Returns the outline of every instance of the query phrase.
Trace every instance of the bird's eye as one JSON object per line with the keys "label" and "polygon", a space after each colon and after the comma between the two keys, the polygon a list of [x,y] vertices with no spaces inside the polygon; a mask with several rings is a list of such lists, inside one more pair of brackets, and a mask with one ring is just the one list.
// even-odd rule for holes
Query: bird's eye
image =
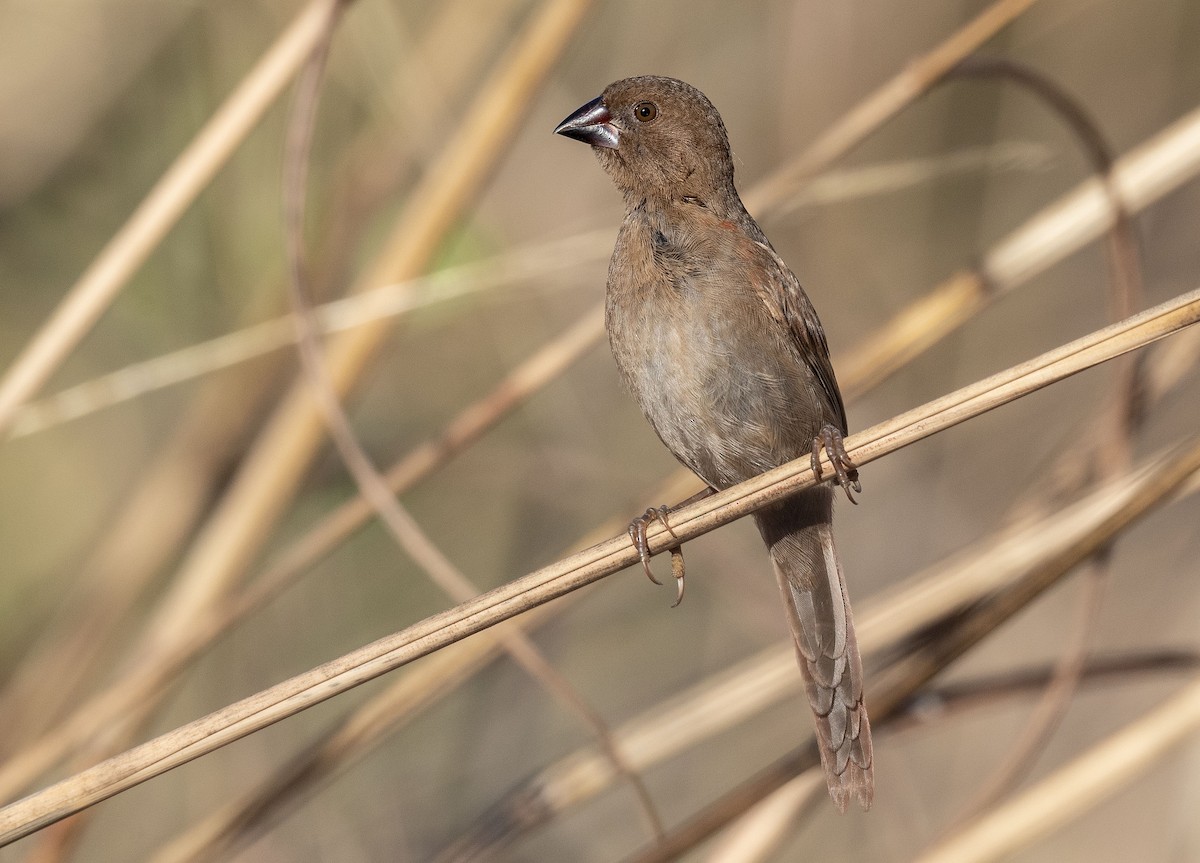
{"label": "bird's eye", "polygon": [[644,101],[636,104],[633,110],[635,118],[641,122],[648,122],[653,120],[657,114],[657,106],[652,102]]}

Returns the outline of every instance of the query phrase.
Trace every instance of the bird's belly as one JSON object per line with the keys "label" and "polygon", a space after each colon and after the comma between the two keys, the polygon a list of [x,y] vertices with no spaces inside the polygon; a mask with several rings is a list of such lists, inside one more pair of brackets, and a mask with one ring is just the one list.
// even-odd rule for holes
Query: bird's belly
{"label": "bird's belly", "polygon": [[615,322],[610,309],[609,335],[619,367],[648,421],[675,456],[713,487],[724,488],[810,452],[813,438],[825,420],[813,397],[812,375],[790,347],[773,343],[780,338],[768,327],[718,314],[698,314],[685,303],[666,309],[643,308],[623,320]]}

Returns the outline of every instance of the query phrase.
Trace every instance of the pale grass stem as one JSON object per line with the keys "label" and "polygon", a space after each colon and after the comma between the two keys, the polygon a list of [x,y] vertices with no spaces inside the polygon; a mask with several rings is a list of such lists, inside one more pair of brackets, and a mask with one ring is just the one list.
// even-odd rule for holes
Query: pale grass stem
{"label": "pale grass stem", "polygon": [[[624,534],[478,597],[157,738],[0,810],[0,842],[10,842],[137,784],[449,644],[636,563],[637,553]],[[1193,291],[847,438],[847,452],[862,466],[908,445],[1083,370],[1156,341],[1200,320],[1200,291]],[[650,529],[650,549],[657,553],[745,515],[755,509],[816,483],[806,459],[800,459],[679,510],[673,517],[674,537],[662,529]]]}

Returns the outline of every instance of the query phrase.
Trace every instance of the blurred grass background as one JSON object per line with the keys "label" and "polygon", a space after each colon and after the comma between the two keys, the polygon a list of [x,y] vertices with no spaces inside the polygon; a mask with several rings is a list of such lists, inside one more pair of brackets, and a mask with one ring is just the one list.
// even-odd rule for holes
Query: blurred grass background
{"label": "blurred grass background", "polygon": [[[79,274],[299,8],[296,2],[17,2],[0,3],[0,363],[7,367]],[[622,202],[585,148],[550,135],[555,123],[614,79],[647,72],[681,77],[705,91],[725,116],[743,190],[787,161],[866,94],[984,8],[985,2],[663,2],[597,2],[519,121],[493,176],[439,254],[439,266],[457,264],[618,223]],[[953,81],[930,91],[839,163],[839,170],[932,161],[946,170],[886,191],[804,202],[762,225],[816,302],[836,356],[1090,173],[1075,141],[1040,104],[1000,81]],[[204,490],[191,525],[161,556],[149,585],[109,636],[96,642],[85,693],[109,682],[268,411],[296,373],[295,352],[288,348],[0,445],[0,680],[13,679],[154,460],[183,434]],[[319,116],[310,193],[310,253],[320,297],[339,297],[373,254],[428,163],[434,159],[535,5],[528,2],[361,0],[350,7],[335,39]],[[602,520],[639,514],[674,463],[619,386],[603,344],[403,500],[463,572],[487,589],[547,563]],[[241,853],[243,860],[427,860],[519,780],[590,739],[584,728],[511,664],[502,660],[387,741]],[[839,508],[838,537],[855,604],[992,530],[1076,440],[1109,386],[1108,370],[1096,369],[899,453],[865,470],[863,506]],[[286,103],[273,108],[44,389],[46,394],[284,312],[279,192]],[[738,523],[688,545],[689,596],[678,610],[635,569],[605,581],[538,634],[537,643],[605,718],[616,725],[683,687],[786,637],[767,558],[750,524]],[[359,434],[380,465],[397,459],[601,299],[606,261],[587,259],[578,266],[434,305],[402,319],[348,403]],[[367,527],[216,645],[183,674],[140,741],[444,608],[448,604],[376,525]],[[1122,153],[1196,107],[1200,86],[1200,5],[1192,0],[1046,0],[1001,32],[983,51],[1036,66],[1080,99]],[[1028,701],[1014,701],[877,743],[877,804],[869,816],[837,817],[823,799],[774,859],[908,860],[931,842],[1007,750],[1028,715]],[[849,409],[852,432],[1103,325],[1107,319],[1103,250],[1092,244],[991,306]],[[379,680],[100,805],[79,838],[76,860],[137,860],[245,788],[383,686]],[[1116,545],[1108,594],[1090,644],[1098,652],[1157,647],[1200,649],[1200,511],[1190,498],[1133,527]],[[1115,796],[1019,855],[1020,860],[1200,860],[1200,750],[1194,741]],[[799,697],[652,769],[644,778],[669,824],[794,746],[810,728]],[[633,797],[620,785],[503,853],[512,860],[616,860],[648,839]],[[1148,306],[1196,287],[1200,190],[1193,181],[1139,215]],[[954,668],[956,678],[1055,658],[1080,600],[1076,583],[1057,588]],[[1080,693],[1037,766],[1038,777],[1136,717],[1179,684],[1156,677]],[[324,450],[273,533],[265,557],[355,492],[336,456]],[[1193,372],[1153,411],[1134,444],[1140,455],[1197,430],[1200,383]],[[952,171],[953,159],[982,150],[1009,157]],[[31,702],[21,724],[25,737],[53,722]],[[0,860],[26,859],[43,841],[33,837],[0,852]],[[0,739],[5,755],[20,748],[15,719]]]}

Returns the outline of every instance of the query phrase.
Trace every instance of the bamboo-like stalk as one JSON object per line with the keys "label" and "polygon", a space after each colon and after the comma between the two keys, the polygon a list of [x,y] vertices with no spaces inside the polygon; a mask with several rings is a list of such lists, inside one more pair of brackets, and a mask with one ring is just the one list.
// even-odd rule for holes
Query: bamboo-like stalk
{"label": "bamboo-like stalk", "polygon": [[[283,196],[286,256],[289,265],[288,296],[297,327],[297,348],[303,377],[311,391],[329,437],[358,490],[397,545],[424,571],[427,578],[453,601],[461,602],[478,596],[480,590],[450,558],[392,492],[360,440],[336,392],[325,365],[308,294],[310,289],[303,236],[312,138],[315,129],[320,90],[337,20],[330,18],[327,31],[299,77],[288,128],[285,150]],[[663,827],[660,815],[640,775],[631,770],[622,752],[613,742],[611,730],[601,712],[550,662],[522,628],[507,622],[494,629],[504,650],[537,684],[589,730],[617,773],[623,776],[635,792],[653,837],[662,837]]]}
{"label": "bamboo-like stalk", "polygon": [[[903,310],[881,329],[835,361],[848,402],[937,341],[985,303],[978,276],[963,273]],[[193,655],[201,647],[192,636],[156,658],[146,658],[124,683],[84,705],[67,727],[55,728],[32,748],[0,768],[0,799],[14,794],[61,757],[63,752],[136,705],[146,703],[148,681],[163,681],[162,672]],[[1049,266],[1104,230],[1109,211],[1101,189],[1089,180],[1012,232],[986,256],[1008,262],[1002,269],[1013,273],[1010,289],[1041,270],[1020,263],[1019,250],[1035,256],[1038,268]],[[1113,171],[1129,206],[1145,206],[1200,170],[1200,110],[1193,111],[1120,158]],[[538,361],[532,359],[530,365],[500,385],[494,397],[465,412],[446,433],[443,442],[427,444],[402,466],[398,465],[391,480],[394,490],[404,487],[403,475],[414,477],[434,467],[447,445],[454,452],[486,427],[475,425],[493,410],[504,411],[521,400],[510,400],[509,386],[524,380],[522,399],[555,375],[533,380]],[[283,555],[271,570],[271,592],[356,529],[369,516],[370,508],[360,501],[339,510],[294,547],[295,556]],[[1192,330],[1162,347],[1174,360],[1154,365],[1151,387],[1158,377],[1174,381],[1195,358],[1200,339]],[[196,610],[186,628],[205,631],[210,637],[224,628],[213,624],[211,611]],[[577,331],[585,340],[598,336],[598,315],[592,311],[590,325],[582,321]],[[264,594],[241,606],[244,610],[257,606]],[[1063,244],[1054,248],[1053,237]]]}
{"label": "bamboo-like stalk", "polygon": [[[79,573],[54,618],[43,628],[0,693],[0,719],[6,730],[2,752],[14,751],[23,740],[55,728],[64,707],[78,703],[80,685],[97,679],[97,663],[110,657],[104,646],[148,582],[190,534],[234,457],[229,448],[247,438],[259,404],[280,381],[274,374],[264,372],[209,384],[179,419],[175,432],[127,496],[125,505]],[[17,412],[9,437],[97,408],[102,403],[146,392],[147,376],[161,375],[177,381],[198,374],[194,355],[204,352],[196,345],[73,387],[50,399],[45,414],[28,403]],[[360,230],[364,206],[354,201],[354,190],[364,185],[364,164],[378,164],[385,149],[389,163],[406,161],[377,123],[357,135],[337,172],[336,196],[320,233],[326,248],[340,247],[330,234]],[[458,41],[452,63],[445,56],[445,45],[465,16],[472,13],[470,0],[457,0],[442,7],[416,54],[427,65],[437,62],[442,94],[460,98],[490,45],[482,38]],[[401,296],[367,296],[363,305],[372,310],[385,305],[393,315],[462,294],[470,280],[488,286],[477,263],[431,279],[410,281]],[[256,338],[279,339],[288,344],[294,332],[294,323],[287,316],[215,339],[214,354],[199,363],[212,372],[233,356],[244,357]],[[511,400],[493,398],[484,405],[518,404],[529,382],[529,365],[524,363],[501,382]],[[344,298],[325,309],[331,325],[346,329],[362,311],[356,298]],[[503,265],[495,264],[489,276],[514,279],[528,273],[529,261],[517,257]],[[461,445],[462,422],[448,429],[440,450],[444,455]],[[414,90],[412,64],[406,64],[391,86],[395,89]],[[255,297],[277,296],[278,275],[267,273]],[[151,704],[143,689],[119,714],[131,716]],[[512,0],[488,4],[488,16],[512,17]],[[564,342],[556,339],[547,348],[550,363],[557,359]],[[374,188],[395,192],[395,183],[381,184],[373,175]],[[244,313],[247,318],[260,317],[265,308],[250,308]],[[506,29],[499,25],[489,38],[496,39]],[[422,74],[422,86],[428,87],[428,70]],[[125,687],[129,677],[119,677],[118,686]]]}
{"label": "bamboo-like stalk", "polygon": [[[310,746],[264,779],[258,786],[202,819],[159,849],[151,859],[154,863],[201,863],[225,858],[290,807],[301,804],[321,782],[366,756],[385,739],[423,711],[455,691],[459,685],[501,655],[500,642],[491,629],[435,653],[410,668],[384,691],[373,697]],[[581,594],[576,593],[530,610],[512,621],[528,632],[559,615]],[[579,550],[600,541],[622,528],[624,519],[616,518],[587,533],[572,549]],[[677,482],[668,482],[654,492],[649,499],[681,499],[686,493]]]}
{"label": "bamboo-like stalk", "polygon": [[852,150],[877,129],[913,102],[965,58],[975,52],[1000,31],[1034,5],[1035,0],[998,0],[931,50],[908,63],[903,70],[874,91],[825,132],[797,158],[774,172],[756,191],[745,197],[747,208],[752,212],[767,214],[774,212],[791,198],[797,186]]}
{"label": "bamboo-like stalk", "polygon": [[[958,272],[896,315],[893,325],[861,343],[849,355],[835,362],[844,391],[873,387],[925,351],[997,297],[1020,286],[1096,238],[1109,228],[1114,217],[1102,184],[1093,177],[1036,214],[985,253],[979,271]],[[1129,212],[1137,213],[1171,189],[1195,177],[1200,168],[1200,109],[1195,109],[1118,159],[1113,168],[1112,180]]]}
{"label": "bamboo-like stalk", "polygon": [[[962,57],[1027,7],[1028,3],[1016,3],[1001,0],[971,22],[876,92],[852,112],[852,118],[836,127],[801,157],[801,162],[813,168],[827,164],[840,154],[828,144],[833,140],[843,140],[848,147],[866,133],[864,118],[872,117],[880,124],[902,106],[894,101],[897,93],[907,93],[906,99],[910,100],[918,94],[910,89],[913,68],[923,69],[922,77],[928,84],[936,80],[935,70],[949,68],[953,56]],[[206,543],[202,541],[191,557],[191,577],[187,581],[197,582],[205,580],[205,574],[216,580],[232,578],[231,567],[237,568],[251,553],[248,548],[243,548],[238,558],[230,558],[236,553],[227,542],[224,546],[218,541]],[[230,503],[234,513],[228,516],[233,525],[228,531],[211,522],[208,537],[215,533],[218,538],[226,538],[240,524],[249,523],[249,518],[238,520],[242,513],[235,503]],[[194,620],[202,616],[202,610],[193,608],[190,615],[186,610],[191,603],[185,595],[178,603],[185,610],[174,614],[175,621]],[[179,631],[171,622],[158,626],[164,640],[169,640],[170,633]],[[48,759],[55,757],[52,747],[38,747],[37,751],[42,753],[41,764],[49,764]],[[30,770],[39,769],[31,757],[23,760]],[[245,505],[253,509],[258,505],[248,500]],[[269,512],[262,516],[270,521],[274,514]],[[65,744],[68,737],[61,735],[57,738]],[[852,135],[845,134],[850,128],[858,129]],[[277,413],[277,430],[282,421]],[[0,786],[17,784],[0,781]],[[179,652],[164,648],[166,654]],[[254,485],[254,481],[247,479],[246,485]],[[205,559],[204,548],[210,551]],[[819,156],[812,155],[819,150]]]}
{"label": "bamboo-like stalk", "polygon": [[[315,307],[319,332],[326,335],[359,326],[386,317],[394,317],[473,293],[515,287],[536,279],[554,285],[553,276],[601,263],[610,254],[615,230],[604,228],[550,241],[531,244],[465,264],[446,267],[428,275],[328,301]],[[165,388],[208,375],[293,344],[296,324],[287,314],[118,368],[21,406],[8,433],[12,439],[33,435]],[[826,171],[801,187],[792,206],[825,206],[933,182],[944,174],[980,170],[993,171],[1045,169],[1050,160],[1040,146],[1010,142],[983,148],[969,148],[935,158],[918,158]]]}
{"label": "bamboo-like stalk", "polygon": [[1200,731],[1200,680],[1195,680],[1140,719],[1131,723],[1014,799],[991,810],[966,826],[958,833],[919,857],[920,863],[981,863],[1012,854],[1086,811],[1149,769],[1169,750]]}
{"label": "bamboo-like stalk", "polygon": [[39,389],[110,304],[130,278],[234,152],[295,75],[323,30],[323,25],[340,0],[311,0],[233,93],[214,114],[71,289],[68,294],[0,380],[0,439],[5,438],[16,409]]}
{"label": "bamboo-like stalk", "polygon": [[[635,563],[638,554],[624,534],[471,600],[157,738],[0,810],[0,843],[8,843],[93,804],[424,655]],[[1153,342],[1200,320],[1200,290],[1194,291],[913,410],[847,439],[847,451],[856,464],[864,465],[894,451],[1083,370]],[[679,510],[672,518],[673,535],[660,528],[651,530],[648,540],[652,552],[663,551],[816,483],[807,459],[799,459]]]}
{"label": "bamboo-like stalk", "polygon": [[[286,504],[322,438],[321,421],[303,381],[294,386],[265,425],[226,494],[200,532],[140,642],[133,674],[143,667],[161,667],[161,657],[178,655],[180,645],[191,640],[190,632],[241,575]],[[451,144],[422,180],[373,266],[357,285],[359,289],[413,277],[423,268],[454,221],[471,200],[503,150],[499,143],[523,114],[520,108],[549,71],[591,0],[545,0],[500,62],[491,84],[476,99]],[[59,728],[7,763],[0,772],[0,800],[10,796],[59,759],[89,720],[76,712],[74,728]],[[386,335],[387,326],[380,324],[362,327],[332,343],[327,354],[332,379],[340,392],[348,387]],[[116,700],[112,692],[101,695],[103,701]]]}
{"label": "bamboo-like stalk", "polygon": [[[1193,438],[1141,470],[1124,505],[1081,532],[1045,559],[1035,561],[1022,576],[964,614],[945,622],[936,638],[910,643],[909,650],[882,673],[875,673],[868,699],[873,706],[873,724],[886,725],[920,689],[949,664],[986,637],[1076,567],[1112,541],[1114,537],[1154,508],[1194,485],[1200,466],[1200,439]],[[668,834],[666,840],[629,859],[638,863],[657,863],[672,859],[710,836],[796,776],[820,766],[814,740],[801,747],[726,794]]]}
{"label": "bamboo-like stalk", "polygon": [[[763,180],[744,197],[749,208],[767,217],[793,197],[798,186],[845,155],[921,95],[959,63],[1032,6],[1037,0],[997,0],[976,17],[925,54],[918,57],[854,107],[793,160]],[[287,337],[279,324],[271,324],[253,337],[271,343]],[[404,279],[393,276],[366,283],[367,288]],[[380,268],[388,273],[403,270],[380,263]],[[238,340],[236,351],[247,351],[246,340]],[[6,434],[6,422],[0,421],[0,440]],[[178,375],[178,364],[171,370]]]}
{"label": "bamboo-like stalk", "polygon": [[[415,276],[425,267],[445,235],[476,194],[503,149],[501,142],[523,114],[521,109],[544,78],[587,9],[588,0],[546,0],[501,63],[501,70],[468,111],[455,137],[422,180],[375,263],[359,281],[357,290]],[[292,495],[323,437],[322,423],[306,386],[300,381],[286,395],[251,448],[231,486],[182,565],[171,590],[157,612],[148,633],[151,654],[172,643],[187,626],[190,619],[223,594],[241,574]],[[331,380],[338,393],[350,387],[390,330],[382,324],[362,327],[331,342],[326,357]]]}
{"label": "bamboo-like stalk", "polygon": [[[865,661],[892,654],[911,639],[1007,587],[1044,562],[1055,559],[1106,524],[1117,524],[1118,517],[1140,501],[1154,476],[1172,466],[1161,457],[1150,461],[1151,467],[1094,490],[1071,505],[999,531],[861,604],[855,623]],[[795,670],[794,648],[790,641],[766,648],[754,656],[697,683],[618,727],[616,736],[638,770],[645,771],[691,747],[730,729],[772,706],[800,694],[802,684]],[[511,835],[531,829],[598,794],[610,785],[614,777],[601,756],[586,747],[541,770],[490,809],[480,830],[489,837]],[[465,848],[478,839],[471,832],[463,841]]]}
{"label": "bamboo-like stalk", "polygon": [[745,816],[714,844],[706,859],[711,863],[755,863],[766,858],[793,829],[799,812],[814,802],[824,790],[820,777],[816,771],[808,771],[790,781]]}

